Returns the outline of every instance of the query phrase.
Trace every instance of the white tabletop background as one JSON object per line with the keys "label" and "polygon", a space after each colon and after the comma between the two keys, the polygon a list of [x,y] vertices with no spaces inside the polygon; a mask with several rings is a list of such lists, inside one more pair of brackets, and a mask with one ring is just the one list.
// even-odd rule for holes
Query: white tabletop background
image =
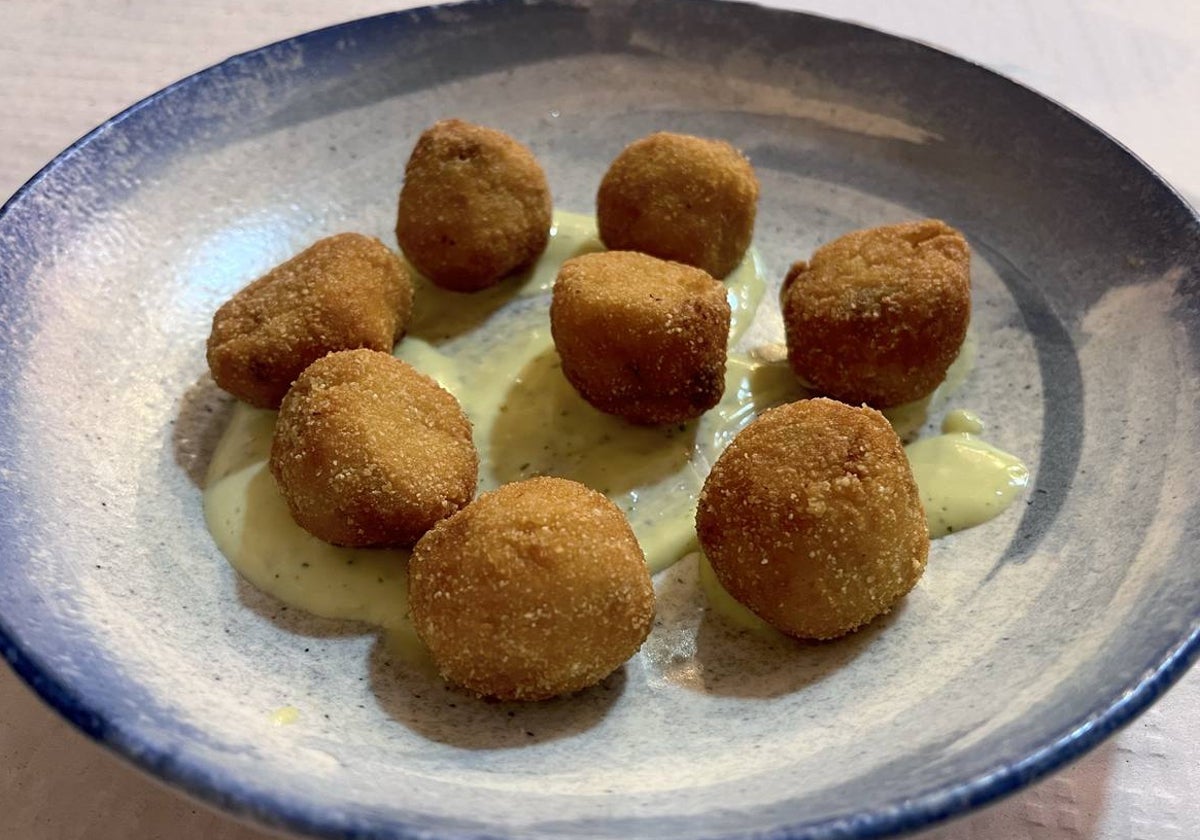
{"label": "white tabletop background", "polygon": [[[1200,206],[1200,3],[1190,0],[777,0],[773,3],[853,20],[940,46],[1002,72],[1067,105],[1123,142],[1176,187],[1195,206]],[[197,0],[0,0],[0,199],[12,193],[55,154],[104,119],[167,84],[231,55],[323,25],[418,4],[381,0]],[[1200,837],[1200,669],[1196,669],[1129,727],[1073,765],[997,805],[920,835],[920,840],[1195,840]],[[144,840],[264,840],[275,835],[237,823],[153,782],[98,747],[64,723],[5,668],[0,665],[0,837],[4,840]]]}

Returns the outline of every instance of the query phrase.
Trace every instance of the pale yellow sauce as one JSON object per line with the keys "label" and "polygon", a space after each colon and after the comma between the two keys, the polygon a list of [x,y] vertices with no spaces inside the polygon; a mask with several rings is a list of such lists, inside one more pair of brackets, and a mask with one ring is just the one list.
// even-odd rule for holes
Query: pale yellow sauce
{"label": "pale yellow sauce", "polygon": [[276,709],[271,716],[271,723],[277,726],[284,726],[294,724],[299,720],[300,714],[299,710],[293,706],[286,706]]}
{"label": "pale yellow sauce", "polygon": [[729,624],[739,629],[768,636],[780,635],[776,630],[728,593],[717,578],[716,574],[706,556],[701,552],[697,552],[693,555],[698,563],[698,578],[701,589],[704,593],[709,608],[720,615]]}
{"label": "pale yellow sauce", "polygon": [[[479,491],[542,473],[574,478],[609,495],[628,516],[653,573],[662,570],[696,547],[694,520],[696,499],[711,464],[739,431],[767,407],[807,396],[778,353],[759,352],[750,357],[730,355],[723,401],[697,421],[666,427],[644,429],[597,411],[580,398],[562,374],[550,333],[547,300],[560,264],[570,256],[602,250],[591,217],[558,212],[548,250],[529,272],[481,293],[464,295],[443,291],[419,279],[413,322],[395,354],[438,381],[459,399],[472,423],[481,461]],[[205,518],[223,554],[251,584],[289,604],[326,618],[361,620],[386,628],[393,652],[421,655],[407,614],[406,551],[339,548],[322,542],[295,525],[266,467],[276,413],[238,405],[210,463],[204,495]],[[996,489],[998,470],[1012,489],[1017,461],[966,434],[921,441],[918,482],[954,531],[997,515],[1013,495],[990,495],[981,509],[979,485]],[[737,342],[751,322],[765,287],[752,255],[725,280],[733,314],[730,344]],[[927,399],[888,413],[903,436],[913,434],[969,372],[975,349],[969,340],[943,386]],[[970,499],[968,514],[946,513],[961,495]],[[709,569],[706,590],[720,589]],[[934,442],[953,437],[957,444]],[[993,452],[990,462],[978,453]]]}
{"label": "pale yellow sauce", "polygon": [[264,462],[258,462],[216,483],[206,493],[206,517],[220,549],[251,584],[287,603],[328,618],[358,619],[385,626],[398,619],[393,605],[406,600],[405,552],[341,548],[325,543],[296,526]]}
{"label": "pale yellow sauce", "polygon": [[1020,460],[969,433],[956,431],[919,440],[907,446],[906,450],[925,510],[931,538],[937,538],[981,524],[993,518],[1009,506],[1028,482],[1029,472]]}
{"label": "pale yellow sauce", "polygon": [[[463,295],[443,291],[420,280],[413,322],[395,354],[438,381],[458,398],[472,423],[481,461],[479,491],[540,473],[572,477],[608,494],[627,514],[654,573],[668,566],[696,545],[693,524],[696,498],[711,462],[730,437],[718,412],[689,423],[662,428],[636,427],[592,409],[563,377],[550,333],[546,300],[561,262],[569,257],[601,249],[592,218],[559,212],[548,250],[530,272],[479,294]],[[205,517],[221,551],[251,584],[289,604],[323,617],[361,620],[387,628],[393,648],[405,650],[413,633],[406,614],[406,551],[338,548],[319,540],[294,524],[266,466],[276,413],[238,404],[209,464],[204,497]],[[747,329],[765,289],[753,258],[749,256],[725,282],[732,310],[731,344]],[[733,362],[728,378],[737,382],[741,368]]]}
{"label": "pale yellow sauce", "polygon": [[981,418],[976,414],[968,410],[960,409],[948,413],[941,424],[941,431],[948,434],[953,433],[982,434],[985,427]]}
{"label": "pale yellow sauce", "polygon": [[[931,414],[935,414],[943,408],[950,396],[960,388],[974,368],[977,351],[977,343],[973,333],[969,331],[957,356],[950,366],[942,383],[928,395],[918,400],[881,411],[902,439],[909,440],[919,432]],[[766,408],[809,396],[809,392],[791,370],[787,362],[786,346],[779,343],[756,348],[744,362],[753,368],[754,414]],[[952,412],[950,416],[964,415],[974,417],[971,412]]]}

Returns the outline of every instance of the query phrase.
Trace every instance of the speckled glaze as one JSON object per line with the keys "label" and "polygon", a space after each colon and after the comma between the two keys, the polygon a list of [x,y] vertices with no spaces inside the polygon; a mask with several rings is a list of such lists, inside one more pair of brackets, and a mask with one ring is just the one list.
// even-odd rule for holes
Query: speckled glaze
{"label": "speckled glaze", "polygon": [[[1193,211],[1127,152],[1065,110],[987,71],[930,49],[839,22],[705,0],[479,3],[380,17],[318,32],[238,57],[151,97],[80,141],[25,187],[0,214],[0,648],[43,697],[89,734],[152,773],[220,806],[269,824],[331,837],[877,837],[926,825],[1006,793],[1079,754],[1156,698],[1200,648],[1200,504],[1193,489],[1200,459],[1200,225]],[[528,143],[545,166],[558,206],[588,212],[605,166],[628,141],[659,128],[725,138],[748,152],[763,185],[756,244],[776,282],[791,262],[848,229],[932,214],[963,229],[974,247],[976,371],[948,408],[971,407],[987,420],[990,440],[1032,465],[1028,502],[986,526],[936,542],[925,578],[893,615],[836,644],[795,645],[740,632],[705,610],[690,563],[658,576],[658,621],[642,653],[602,685],[575,698],[536,705],[484,704],[450,689],[362,627],[298,616],[238,581],[204,529],[198,482],[230,405],[205,375],[204,342],[214,308],[242,284],[321,236],[352,229],[390,241],[402,165],[419,131],[445,115],[496,125]],[[781,338],[778,310],[767,301],[746,343]],[[274,723],[283,707],[297,709],[294,724]]]}

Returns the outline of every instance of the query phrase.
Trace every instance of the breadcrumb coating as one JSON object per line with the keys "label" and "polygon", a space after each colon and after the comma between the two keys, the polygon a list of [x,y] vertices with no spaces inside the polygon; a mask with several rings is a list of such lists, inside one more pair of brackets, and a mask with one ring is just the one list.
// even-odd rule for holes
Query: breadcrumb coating
{"label": "breadcrumb coating", "polygon": [[642,424],[672,423],[694,418],[716,405],[723,393],[731,310],[723,285],[701,269],[632,252],[612,251],[585,255],[563,262],[554,287],[550,313],[553,338],[562,361],[563,373],[584,399],[601,411]]}
{"label": "breadcrumb coating", "polygon": [[410,546],[438,521],[465,506],[474,497],[479,463],[470,424],[456,399],[430,378],[389,354],[366,349],[329,354],[305,369],[285,398],[277,420],[270,457],[270,469],[296,523],[322,540],[342,546]]}
{"label": "breadcrumb coating", "polygon": [[345,233],[322,239],[238,292],[215,313],[207,346],[207,361],[216,384],[252,406],[276,409],[293,381],[307,366],[331,351],[364,348],[389,352],[403,334],[412,313],[413,283],[402,261],[378,239],[354,233]]}
{"label": "breadcrumb coating", "polygon": [[942,221],[929,219],[853,232],[820,247],[809,262],[795,262],[784,283],[781,298],[790,364],[797,374],[821,393],[851,403],[865,403],[885,409],[928,395],[942,382],[966,335],[970,317],[970,251],[962,234]]}
{"label": "breadcrumb coating", "polygon": [[421,135],[408,161],[399,200],[396,235],[405,256],[425,276],[442,288],[465,292],[483,289],[533,262],[547,246],[552,219],[551,197],[545,174],[531,151],[504,132],[454,119],[438,122]]}
{"label": "breadcrumb coating", "polygon": [[637,651],[649,633],[654,613],[654,590],[641,550],[625,517],[609,499],[581,484],[561,478],[541,477],[501,486],[440,523],[417,543],[409,564],[410,609],[416,630],[427,646],[444,678],[480,695],[509,700],[539,700],[575,692],[604,679]]}
{"label": "breadcrumb coating", "polygon": [[765,412],[738,435],[713,466],[698,501],[697,528],[700,542],[721,584],[737,600],[780,631],[799,638],[828,639],[847,634],[888,611],[916,584],[926,565],[929,537],[920,497],[898,436],[879,412],[820,398],[791,403]]}
{"label": "breadcrumb coating", "polygon": [[614,160],[602,181],[597,194],[597,222],[602,241],[609,249],[636,251],[698,267],[717,278],[724,278],[739,264],[751,242],[760,187],[752,166],[738,150],[726,142],[661,131],[633,142]]}

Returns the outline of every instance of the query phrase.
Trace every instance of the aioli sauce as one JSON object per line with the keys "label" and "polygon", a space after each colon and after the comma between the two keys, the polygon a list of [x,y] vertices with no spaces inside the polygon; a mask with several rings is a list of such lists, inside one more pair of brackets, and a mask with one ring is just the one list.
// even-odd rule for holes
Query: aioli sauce
{"label": "aioli sauce", "polygon": [[[573,478],[605,493],[626,513],[654,574],[695,549],[695,502],[710,467],[733,437],[767,407],[807,396],[777,351],[729,357],[723,401],[696,421],[665,427],[638,427],[595,410],[566,381],[550,333],[547,298],[561,263],[572,256],[602,250],[593,218],[557,211],[548,249],[528,273],[471,296],[448,292],[419,280],[413,322],[394,354],[435,379],[459,400],[472,423],[480,460],[479,492],[541,473]],[[286,603],[322,617],[360,620],[386,628],[392,649],[413,653],[420,648],[407,614],[407,550],[338,548],[313,537],[294,523],[267,467],[276,413],[239,403],[214,453],[206,479],[204,498],[205,519],[222,553],[251,584]],[[947,419],[947,434],[913,443],[907,449],[935,538],[998,516],[1024,485],[1028,474],[1018,460],[974,437],[982,426],[966,412],[954,412]],[[969,338],[942,386],[926,399],[885,412],[902,437],[912,436],[968,374],[974,358],[974,342]],[[730,345],[735,344],[749,326],[765,288],[752,252],[725,281],[732,310]],[[700,579],[712,602],[723,594],[705,560]],[[759,621],[725,594],[725,612],[741,616],[746,625]]]}

